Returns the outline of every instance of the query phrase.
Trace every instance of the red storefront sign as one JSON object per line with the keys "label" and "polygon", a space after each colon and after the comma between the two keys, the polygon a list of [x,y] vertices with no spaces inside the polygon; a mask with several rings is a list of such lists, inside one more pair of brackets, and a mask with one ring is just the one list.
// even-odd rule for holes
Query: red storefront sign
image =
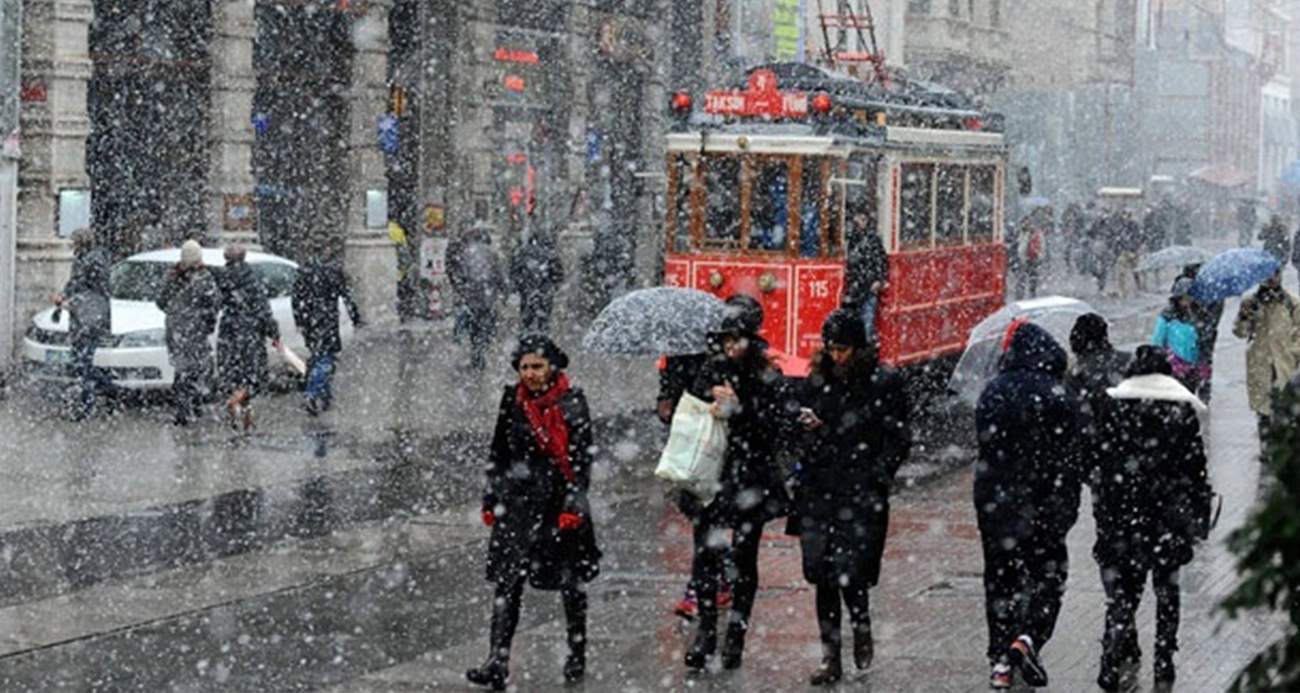
{"label": "red storefront sign", "polygon": [[775,74],[768,70],[756,70],[749,76],[748,89],[744,91],[710,91],[705,94],[704,111],[708,113],[724,116],[794,118],[806,117],[809,111],[807,94],[803,92],[783,92],[777,89],[777,79]]}

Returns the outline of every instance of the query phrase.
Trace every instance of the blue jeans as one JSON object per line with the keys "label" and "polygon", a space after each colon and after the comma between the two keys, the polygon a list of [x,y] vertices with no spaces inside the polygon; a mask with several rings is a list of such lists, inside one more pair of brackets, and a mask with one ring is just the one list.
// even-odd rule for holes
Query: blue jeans
{"label": "blue jeans", "polygon": [[331,379],[334,369],[335,355],[327,352],[313,352],[310,357],[307,365],[306,398],[310,401],[319,401],[322,407],[328,409],[332,401]]}
{"label": "blue jeans", "polygon": [[875,294],[870,294],[862,303],[861,314],[866,330],[868,338],[874,340],[876,336],[876,327],[875,322],[879,297]]}
{"label": "blue jeans", "polygon": [[100,387],[110,394],[116,394],[116,387],[107,371],[93,364],[93,360],[97,345],[94,341],[87,344],[74,344],[72,349],[74,366],[80,385],[80,409],[75,416],[79,418],[90,415],[94,411],[97,393]]}

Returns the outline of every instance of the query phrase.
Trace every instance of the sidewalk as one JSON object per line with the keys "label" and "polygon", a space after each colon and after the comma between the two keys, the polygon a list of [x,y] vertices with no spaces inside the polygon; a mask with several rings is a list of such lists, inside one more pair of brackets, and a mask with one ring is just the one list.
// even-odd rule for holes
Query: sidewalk
{"label": "sidewalk", "polygon": [[[798,542],[782,535],[780,522],[768,525],[761,555],[761,588],[743,668],[735,672],[712,671],[693,679],[680,662],[694,632],[669,612],[687,581],[691,548],[689,526],[663,496],[663,485],[642,472],[625,480],[599,480],[593,488],[605,556],[602,577],[592,585],[588,689],[597,690],[787,691],[804,689],[820,658],[812,588],[801,578]],[[988,691],[979,537],[971,499],[972,471],[965,469],[900,493],[894,503],[881,585],[872,592],[877,655],[870,671],[849,673],[840,690],[923,691]],[[1223,546],[1224,538],[1243,522],[1256,496],[1258,467],[1253,415],[1247,409],[1244,388],[1244,344],[1225,329],[1219,343],[1215,389],[1209,427],[1211,474],[1216,490],[1224,496],[1224,512],[1211,538],[1184,571],[1177,691],[1224,690],[1255,653],[1284,632],[1284,619],[1258,615],[1227,623],[1215,607],[1237,582],[1232,557]],[[1095,531],[1086,490],[1079,522],[1069,536],[1071,571],[1067,595],[1055,637],[1041,650],[1053,684],[1045,690],[1094,690],[1105,609],[1098,568],[1090,553]],[[479,585],[478,630],[464,641],[434,647],[417,659],[338,685],[336,691],[401,690],[405,691],[470,690],[462,671],[481,662],[486,646],[490,584]],[[565,654],[563,622],[554,593],[527,593],[525,622],[515,642],[511,681],[521,690],[564,690],[560,670]],[[1143,658],[1137,690],[1152,688],[1153,597],[1148,594],[1138,615]],[[471,560],[472,579],[479,579],[482,546]]]}

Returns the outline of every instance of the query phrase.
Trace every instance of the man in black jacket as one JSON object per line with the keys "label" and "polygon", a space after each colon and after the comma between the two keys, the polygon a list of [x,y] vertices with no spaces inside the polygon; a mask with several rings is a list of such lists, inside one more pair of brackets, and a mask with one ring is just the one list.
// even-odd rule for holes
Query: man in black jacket
{"label": "man in black jacket", "polygon": [[94,365],[94,355],[101,339],[111,335],[110,260],[108,249],[97,243],[90,229],[80,229],[73,234],[72,242],[74,257],[70,278],[61,293],[53,298],[55,305],[69,313],[69,336],[75,370],[81,387],[79,407],[73,411],[71,417],[74,421],[82,419],[94,412],[97,392],[102,389],[110,397],[115,397],[118,391],[109,373]]}
{"label": "man in black jacket", "polygon": [[876,311],[880,294],[888,285],[888,253],[868,214],[860,212],[854,215],[848,241],[846,264],[846,284],[843,302],[844,307],[856,310],[863,318],[869,337],[874,338],[876,333],[875,324]]}
{"label": "man in black jacket", "polygon": [[1047,676],[1036,653],[1052,636],[1064,593],[1068,566],[1066,535],[1076,520],[1083,477],[1075,451],[1078,447],[1080,407],[1077,398],[1062,385],[1068,360],[1064,349],[1040,326],[1019,320],[1011,326],[1005,338],[1000,374],[985,388],[975,409],[979,451],[974,483],[974,497],[984,556],[984,580],[989,637],[990,685],[995,688],[1010,688],[1013,670],[1018,669],[1028,686],[1046,686]]}
{"label": "man in black jacket", "polygon": [[310,355],[308,363],[305,408],[312,416],[332,406],[332,394],[330,383],[335,367],[335,358],[342,348],[339,330],[339,300],[344,302],[354,327],[363,327],[358,307],[353,297],[351,284],[331,246],[327,245],[300,268],[292,290],[291,301],[295,322],[305,338]]}

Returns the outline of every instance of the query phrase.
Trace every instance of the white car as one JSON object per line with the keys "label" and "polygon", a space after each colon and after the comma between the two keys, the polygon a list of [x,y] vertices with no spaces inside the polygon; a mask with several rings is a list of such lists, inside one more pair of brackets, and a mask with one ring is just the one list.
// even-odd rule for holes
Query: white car
{"label": "white car", "polygon": [[[102,341],[95,353],[94,364],[106,369],[120,387],[139,390],[170,388],[174,375],[168,359],[164,335],[165,315],[153,302],[161,287],[165,272],[179,261],[180,251],[174,248],[136,254],[116,264],[111,271],[112,336]],[[31,375],[38,380],[70,382],[75,378],[68,337],[69,319],[65,312],[55,321],[55,307],[36,313],[23,341],[22,356],[29,363]],[[297,272],[297,263],[275,255],[249,251],[245,262],[263,278],[269,294],[271,308],[285,345],[301,356],[306,357],[305,344],[293,321],[290,296]],[[202,251],[204,264],[212,268],[224,265],[223,250],[206,248]],[[267,340],[272,370],[288,369],[288,365]],[[351,324],[341,317],[343,339],[347,340],[351,332]]]}

